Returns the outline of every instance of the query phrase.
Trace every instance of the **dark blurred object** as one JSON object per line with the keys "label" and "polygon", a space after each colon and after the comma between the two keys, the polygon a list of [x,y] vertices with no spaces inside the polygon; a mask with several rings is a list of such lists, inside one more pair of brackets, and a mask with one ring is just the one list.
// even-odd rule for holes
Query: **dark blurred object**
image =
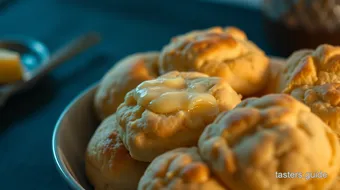
{"label": "dark blurred object", "polygon": [[0,0],[0,11],[7,9],[9,6],[16,2],[16,0]]}
{"label": "dark blurred object", "polygon": [[264,0],[263,6],[264,18],[264,26],[269,42],[276,52],[282,56],[287,56],[296,50],[306,48],[315,48],[320,44],[326,43],[334,45],[340,45],[340,0]]}

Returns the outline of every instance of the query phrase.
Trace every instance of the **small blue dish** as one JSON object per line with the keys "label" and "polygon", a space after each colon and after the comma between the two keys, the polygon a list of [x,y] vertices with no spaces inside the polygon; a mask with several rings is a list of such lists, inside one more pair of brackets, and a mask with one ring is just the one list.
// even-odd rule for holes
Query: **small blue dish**
{"label": "small blue dish", "polygon": [[[6,36],[1,38],[0,39],[0,49],[4,49],[9,50],[16,52],[20,54],[21,63],[24,70],[23,74],[25,78],[38,71],[38,69],[41,69],[43,65],[48,64],[48,60],[50,57],[50,53],[47,47],[42,43],[36,40],[22,36]],[[24,81],[19,81],[12,85],[0,85],[0,107],[2,107],[10,96],[18,91],[22,91],[26,90],[33,85],[32,81],[28,86]]]}
{"label": "small blue dish", "polygon": [[50,55],[50,53],[48,49],[43,43],[33,39],[27,37],[21,36],[5,36],[0,39],[0,49],[5,49],[17,52],[19,53],[21,58],[21,62],[26,71],[32,72],[36,70],[42,66],[48,59]]}
{"label": "small blue dish", "polygon": [[23,76],[23,80],[18,81],[13,83],[0,85],[0,107],[4,105],[9,97],[16,92],[28,89],[34,85],[38,80],[56,67],[87,49],[99,43],[101,39],[99,34],[91,32],[79,37],[64,46],[58,50],[51,56],[47,47],[42,43],[36,40],[25,37],[19,36],[12,36],[2,37],[0,40],[0,48],[14,51],[20,54],[21,60],[22,65],[24,70]]}

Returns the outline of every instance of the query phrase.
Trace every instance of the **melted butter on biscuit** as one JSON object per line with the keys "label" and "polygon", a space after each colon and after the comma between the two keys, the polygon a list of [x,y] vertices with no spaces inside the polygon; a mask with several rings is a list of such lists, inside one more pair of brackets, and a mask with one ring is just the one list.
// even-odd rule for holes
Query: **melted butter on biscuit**
{"label": "melted butter on biscuit", "polygon": [[171,78],[159,78],[152,80],[146,81],[140,84],[135,90],[134,96],[138,104],[156,113],[165,114],[175,112],[181,110],[185,110],[193,113],[202,114],[215,114],[219,111],[215,97],[208,93],[208,92],[212,85],[205,85],[208,83],[203,83],[199,80],[186,80],[181,77],[173,77]]}

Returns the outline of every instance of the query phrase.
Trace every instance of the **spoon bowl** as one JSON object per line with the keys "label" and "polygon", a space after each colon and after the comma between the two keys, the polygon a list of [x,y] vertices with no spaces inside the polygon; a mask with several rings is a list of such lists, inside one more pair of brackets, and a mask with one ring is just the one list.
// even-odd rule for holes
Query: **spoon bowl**
{"label": "spoon bowl", "polygon": [[67,44],[63,46],[55,52],[50,56],[47,48],[42,43],[37,41],[24,38],[5,38],[4,40],[0,40],[0,48],[11,50],[19,53],[21,58],[21,63],[23,67],[24,71],[23,76],[23,80],[17,82],[4,85],[0,85],[0,107],[3,106],[7,99],[13,94],[17,92],[31,87],[40,79],[61,64],[65,62],[75,56],[81,53],[99,42],[101,38],[98,33],[88,33],[79,37]]}

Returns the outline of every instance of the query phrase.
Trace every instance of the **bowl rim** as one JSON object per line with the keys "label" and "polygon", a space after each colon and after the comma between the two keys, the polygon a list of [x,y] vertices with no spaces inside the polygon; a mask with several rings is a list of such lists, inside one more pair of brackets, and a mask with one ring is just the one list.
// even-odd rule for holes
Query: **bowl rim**
{"label": "bowl rim", "polygon": [[93,90],[98,86],[98,83],[94,83],[88,87],[79,94],[74,98],[72,100],[66,107],[61,114],[58,119],[54,128],[52,138],[52,148],[53,158],[60,175],[61,175],[71,188],[77,190],[85,190],[83,186],[75,179],[67,168],[63,160],[60,155],[58,150],[59,140],[59,135],[61,123],[72,107],[83,97],[88,93]]}

